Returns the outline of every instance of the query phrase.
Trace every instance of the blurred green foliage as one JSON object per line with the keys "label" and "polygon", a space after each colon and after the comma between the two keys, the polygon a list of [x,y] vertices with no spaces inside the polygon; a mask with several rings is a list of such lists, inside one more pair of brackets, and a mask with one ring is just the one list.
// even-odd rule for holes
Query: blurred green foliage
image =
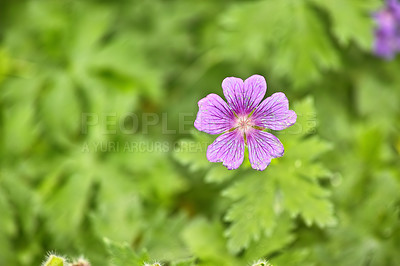
{"label": "blurred green foliage", "polygon": [[[274,265],[400,265],[400,87],[400,60],[384,61],[371,55],[374,24],[369,15],[384,2],[376,0],[271,0],[259,1],[227,0],[222,1],[200,0],[124,0],[120,1],[25,0],[0,2],[0,265],[39,265],[49,250],[75,258],[84,255],[94,265],[141,265],[159,262],[165,265],[250,265],[264,258]],[[246,161],[237,171],[228,171],[221,165],[206,161],[206,148],[216,137],[194,131],[193,127],[198,101],[210,93],[222,94],[220,84],[227,75],[245,78],[256,73],[265,76],[269,85],[268,96],[277,91],[284,91],[299,119],[294,126],[277,134],[285,147],[285,156],[274,160],[264,172],[255,172]]]}

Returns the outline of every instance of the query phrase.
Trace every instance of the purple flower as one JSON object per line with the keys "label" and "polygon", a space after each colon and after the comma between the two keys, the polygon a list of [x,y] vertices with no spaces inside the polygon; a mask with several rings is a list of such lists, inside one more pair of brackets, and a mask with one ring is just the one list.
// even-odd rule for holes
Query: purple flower
{"label": "purple flower", "polygon": [[257,75],[253,75],[244,81],[240,78],[230,77],[224,79],[222,83],[223,92],[227,100],[228,104],[219,96],[215,94],[210,94],[198,102],[199,110],[194,125],[198,130],[211,134],[222,134],[207,148],[207,159],[211,162],[222,162],[229,170],[236,169],[243,163],[245,146],[247,145],[249,153],[249,158],[252,168],[262,171],[269,165],[272,159],[283,156],[284,152],[284,147],[277,137],[263,130],[269,129],[282,130],[292,125],[296,122],[297,116],[295,112],[288,109],[288,100],[284,93],[278,92],[267,98],[260,104],[267,90],[267,86],[264,77]]}
{"label": "purple flower", "polygon": [[375,13],[374,17],[377,23],[377,27],[375,31],[375,42],[374,47],[375,53],[379,56],[389,59],[393,58],[397,52],[400,52],[400,3],[396,0],[387,0],[385,8]]}

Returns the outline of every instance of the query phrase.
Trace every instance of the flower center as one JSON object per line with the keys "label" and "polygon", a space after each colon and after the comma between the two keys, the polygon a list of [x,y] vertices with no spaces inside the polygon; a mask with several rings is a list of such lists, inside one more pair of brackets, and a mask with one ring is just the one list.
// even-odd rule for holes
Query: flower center
{"label": "flower center", "polygon": [[248,132],[248,130],[252,128],[254,125],[254,124],[250,117],[246,116],[241,116],[237,118],[236,123],[236,127],[241,131],[244,133]]}

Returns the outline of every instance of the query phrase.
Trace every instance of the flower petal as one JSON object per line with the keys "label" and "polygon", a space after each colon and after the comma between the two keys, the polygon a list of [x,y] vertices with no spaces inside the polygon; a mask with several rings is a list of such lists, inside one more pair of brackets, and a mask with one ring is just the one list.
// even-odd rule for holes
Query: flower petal
{"label": "flower petal", "polygon": [[256,126],[264,128],[268,128],[274,130],[281,130],[293,125],[296,121],[297,117],[296,113],[293,111],[288,109],[289,104],[287,98],[284,93],[278,92],[265,99],[256,109],[252,115],[252,119]]}
{"label": "flower petal", "polygon": [[223,80],[222,85],[224,95],[229,105],[233,110],[236,114],[238,114],[242,108],[242,101],[238,99],[243,90],[243,80],[239,78],[233,77],[228,77]]}
{"label": "flower petal", "polygon": [[387,5],[387,11],[393,14],[397,20],[398,22],[400,19],[400,3],[396,0],[388,0]]}
{"label": "flower petal", "polygon": [[211,162],[223,162],[223,165],[227,167],[230,170],[236,169],[242,164],[244,157],[244,138],[242,134],[238,130],[234,130],[234,131],[226,133],[218,137],[212,144],[208,146],[207,153],[207,159]]}
{"label": "flower petal", "polygon": [[259,130],[254,129],[247,134],[247,142],[249,153],[249,160],[253,169],[264,171],[270,163],[272,159],[283,156],[284,152],[284,148],[282,144],[279,139],[270,133]]}
{"label": "flower petal", "polygon": [[400,51],[400,36],[396,36],[395,34],[388,34],[380,29],[375,32],[375,39],[374,48],[375,54],[381,57],[388,59],[393,59],[396,54],[396,53]]}
{"label": "flower petal", "polygon": [[266,92],[267,87],[266,83],[265,78],[259,75],[254,75],[246,79],[243,83],[242,79],[233,77],[229,77],[224,79],[222,86],[225,97],[235,113],[239,115],[246,115],[250,114],[255,107],[260,103]]}
{"label": "flower petal", "polygon": [[235,117],[232,110],[223,99],[219,96],[215,94],[210,94],[198,102],[199,110],[194,125],[198,130],[211,134],[219,134],[227,131],[232,128]]}

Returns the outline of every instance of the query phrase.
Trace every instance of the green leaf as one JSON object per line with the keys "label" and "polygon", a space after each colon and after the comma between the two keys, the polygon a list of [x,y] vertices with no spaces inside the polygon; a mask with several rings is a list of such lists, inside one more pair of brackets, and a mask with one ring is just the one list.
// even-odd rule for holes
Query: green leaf
{"label": "green leaf", "polygon": [[134,190],[135,186],[133,182],[124,176],[109,173],[103,176],[99,185],[99,201],[97,210],[91,214],[91,220],[93,224],[93,228],[99,237],[105,237],[112,238],[116,241],[133,241],[140,233],[141,229],[145,226],[142,219],[143,215],[143,208],[141,200],[139,197],[132,194]]}
{"label": "green leaf", "polygon": [[276,214],[274,210],[275,200],[275,185],[272,179],[267,177],[261,173],[256,172],[251,174],[245,175],[244,179],[236,183],[228,189],[224,191],[224,195],[234,200],[239,200],[232,205],[225,216],[225,220],[232,222],[232,225],[227,229],[226,234],[228,238],[228,246],[230,251],[237,254],[242,248],[247,248],[252,240],[258,241],[262,236],[271,234],[276,226]]}
{"label": "green leaf", "polygon": [[91,16],[82,16],[88,7],[87,3],[83,2],[73,3],[74,13],[68,18],[71,20],[69,25],[74,29],[74,37],[71,41],[71,46],[70,48],[72,57],[74,58],[73,62],[78,62],[85,61],[88,54],[92,53],[95,48],[100,45],[102,39],[107,33],[111,23],[112,17],[112,8],[100,5],[90,5],[91,12]]}
{"label": "green leaf", "polygon": [[[18,227],[19,232],[31,237],[34,237],[39,220],[39,210],[40,202],[37,195],[28,182],[21,177],[23,170],[16,168],[12,170],[3,168],[4,179],[0,181],[0,187],[3,187],[6,193],[4,195],[8,195],[8,201],[12,207],[11,209],[14,213],[15,217],[19,220]],[[5,219],[5,230],[9,230],[9,224],[7,227],[7,217]],[[4,210],[5,216],[6,217],[9,210]],[[17,225],[16,224],[11,227],[15,230]]]}
{"label": "green leaf", "polygon": [[[338,68],[340,64],[339,57],[328,35],[326,30],[320,22],[314,11],[307,5],[298,1],[289,1],[290,3],[286,10],[287,13],[282,18],[287,19],[287,22],[282,22],[281,26],[285,28],[286,34],[279,42],[274,53],[274,69],[278,74],[291,76],[296,87],[304,86],[310,82],[321,79],[323,70],[329,70]],[[274,13],[274,10],[269,11]]]}
{"label": "green leaf", "polygon": [[12,209],[7,196],[3,181],[6,177],[2,170],[0,173],[0,210],[1,214],[0,225],[0,247],[3,251],[0,257],[0,264],[6,264],[12,261],[16,261],[15,252],[11,252],[13,251],[11,239],[15,235],[17,231],[17,227],[14,219]]}
{"label": "green leaf", "polygon": [[228,180],[232,178],[236,173],[235,171],[229,170],[221,164],[216,164],[218,165],[215,165],[209,170],[205,176],[205,181],[211,183],[221,183]]}
{"label": "green leaf", "polygon": [[372,121],[377,127],[386,128],[391,131],[395,131],[397,130],[393,122],[398,116],[400,112],[400,107],[398,103],[399,95],[393,95],[393,91],[397,91],[397,81],[393,80],[384,80],[380,74],[371,74],[366,74],[358,75],[356,81],[356,95],[357,93],[356,104],[357,110],[360,115]]}
{"label": "green leaf", "polygon": [[148,211],[148,215],[142,218],[146,220],[146,224],[142,228],[141,240],[139,246],[148,250],[149,255],[153,258],[171,261],[174,261],[178,259],[188,257],[192,255],[184,244],[181,238],[177,237],[182,233],[184,227],[190,222],[186,215],[180,213],[175,215],[169,214],[166,210],[158,208],[157,210]]}
{"label": "green leaf", "polygon": [[3,80],[9,73],[11,69],[11,59],[6,51],[0,48],[0,84],[1,84]]}
{"label": "green leaf", "polygon": [[[291,180],[286,179],[279,182],[279,190],[282,194],[282,202],[283,208],[289,212],[293,216],[300,215],[309,227],[313,223],[317,224],[321,227],[328,225],[335,225],[335,220],[333,214],[333,204],[325,198],[329,195],[328,191],[319,186],[317,183],[306,180],[298,176],[294,176]],[[281,175],[281,177],[286,176],[287,172],[277,172],[270,173],[273,174]]]}
{"label": "green leaf", "polygon": [[204,219],[200,218],[195,220],[186,227],[183,232],[183,239],[193,254],[205,263],[200,265],[235,265],[235,261],[233,259],[229,254],[226,248],[226,243],[223,237],[223,230],[220,224],[215,222],[211,223]]}
{"label": "green leaf", "polygon": [[196,171],[201,169],[208,168],[212,165],[206,158],[206,153],[208,145],[212,143],[212,138],[208,134],[196,132],[193,134],[196,140],[180,140],[174,154],[174,158],[184,165],[189,165],[189,169],[192,171]]}
{"label": "green leaf", "polygon": [[[327,189],[319,185],[318,179],[330,177],[330,171],[325,168],[318,160],[321,155],[332,149],[332,145],[329,143],[320,139],[318,135],[308,135],[316,132],[317,121],[316,114],[312,98],[306,98],[295,105],[294,109],[298,115],[298,121],[301,131],[296,135],[284,134],[280,138],[285,148],[285,155],[279,159],[276,165],[272,165],[269,174],[277,178],[277,185],[279,190],[282,194],[281,201],[283,208],[287,210],[292,216],[301,215],[308,226],[315,222],[320,226],[332,225],[336,222],[333,215],[333,205],[327,198],[330,194]],[[308,117],[312,118],[311,122]]]}
{"label": "green leaf", "polygon": [[143,195],[144,198],[149,197],[149,196],[161,204],[171,204],[171,200],[174,195],[184,191],[187,185],[185,181],[181,175],[171,166],[170,162],[166,156],[160,156],[152,169],[143,175],[139,182],[140,189],[142,193],[147,195]]}
{"label": "green leaf", "polygon": [[191,258],[187,259],[184,259],[176,261],[171,263],[171,266],[194,266],[196,265],[195,260],[196,262],[195,258]]}
{"label": "green leaf", "polygon": [[324,70],[336,69],[340,66],[339,56],[327,32],[316,13],[305,1],[288,0],[290,1],[258,1],[234,6],[223,14],[222,24],[226,30],[222,32],[220,44],[217,48],[219,54],[228,58],[234,58],[238,61],[253,59],[255,62],[259,62],[260,58],[268,58],[268,67],[272,68],[278,75],[289,78],[294,84],[296,88],[304,86],[310,82],[320,79]]}
{"label": "green leaf", "polygon": [[81,110],[77,95],[72,81],[66,76],[62,74],[54,73],[48,82],[48,86],[43,95],[42,95],[40,112],[45,124],[44,132],[48,133],[49,138],[61,144],[66,145],[70,144],[72,140],[79,132],[81,116]]}
{"label": "green leaf", "polygon": [[309,265],[311,266],[316,265],[309,257],[310,253],[309,249],[305,248],[301,249],[291,250],[286,251],[288,252],[283,253],[279,256],[271,259],[271,263],[275,266],[296,265]]}
{"label": "green leaf", "polygon": [[35,113],[33,112],[35,109],[38,92],[38,85],[42,80],[38,78],[36,79],[27,81],[22,79],[13,80],[7,83],[7,87],[2,87],[1,90],[2,94],[0,99],[2,100],[5,107],[3,113],[4,125],[7,125],[2,128],[2,135],[4,143],[3,148],[8,155],[17,154],[22,154],[27,152],[31,149],[38,137],[39,127],[35,119]]}
{"label": "green leaf", "polygon": [[[90,155],[82,153],[73,158],[69,159],[62,163],[55,161],[60,166],[52,171],[43,181],[40,189],[43,202],[43,208],[46,214],[50,219],[46,220],[46,225],[53,234],[54,240],[58,243],[72,241],[79,233],[79,229],[82,224],[84,219],[88,214],[88,206],[94,179],[94,174],[90,168],[93,164],[93,160]],[[75,169],[71,174],[70,169]]]}
{"label": "green leaf", "polygon": [[[333,214],[333,205],[327,197],[330,195],[329,190],[319,185],[319,179],[329,177],[330,173],[318,159],[320,155],[331,149],[331,144],[321,140],[317,135],[310,136],[311,132],[316,132],[316,118],[312,98],[307,98],[295,105],[295,110],[299,117],[299,125],[301,130],[295,134],[285,131],[279,136],[285,148],[285,154],[282,158],[274,159],[270,166],[263,172],[254,172],[242,175],[242,179],[224,191],[224,195],[228,196],[233,202],[225,217],[231,224],[226,231],[228,239],[228,246],[231,252],[236,253],[243,249],[249,249],[249,244],[254,240],[257,244],[260,239],[273,234],[279,224],[278,219],[283,211],[294,217],[300,215],[308,226],[315,223],[322,227],[335,224],[336,221]],[[313,119],[311,124],[307,118],[308,113],[312,114]]]}
{"label": "green leaf", "polygon": [[317,116],[316,110],[314,104],[314,98],[310,97],[306,97],[301,101],[295,103],[293,109],[297,115],[297,119],[295,124],[289,128],[279,133],[282,134],[286,137],[288,135],[293,135],[298,138],[303,138],[303,137],[311,134],[316,133],[316,129],[318,125]]}
{"label": "green leaf", "polygon": [[108,239],[104,239],[107,249],[110,255],[110,264],[114,266],[124,266],[128,265],[137,266],[143,266],[148,260],[149,262],[149,258],[146,252],[141,252],[137,254],[131,249],[127,243],[121,244],[112,241]]}
{"label": "green leaf", "polygon": [[292,219],[287,215],[284,215],[277,217],[277,223],[278,225],[271,235],[267,236],[262,236],[259,241],[252,241],[248,248],[244,254],[243,261],[245,263],[256,260],[259,258],[266,257],[269,255],[279,251],[289,244],[294,241],[295,235],[293,232],[294,227],[294,223]]}
{"label": "green leaf", "polygon": [[345,46],[349,45],[350,41],[354,41],[358,45],[365,50],[370,51],[372,46],[374,22],[371,16],[372,11],[376,10],[379,6],[379,1],[373,0],[362,1],[354,0],[356,1],[338,0],[312,0],[310,1],[326,10],[330,16],[333,25],[332,27],[335,35],[340,43]]}

